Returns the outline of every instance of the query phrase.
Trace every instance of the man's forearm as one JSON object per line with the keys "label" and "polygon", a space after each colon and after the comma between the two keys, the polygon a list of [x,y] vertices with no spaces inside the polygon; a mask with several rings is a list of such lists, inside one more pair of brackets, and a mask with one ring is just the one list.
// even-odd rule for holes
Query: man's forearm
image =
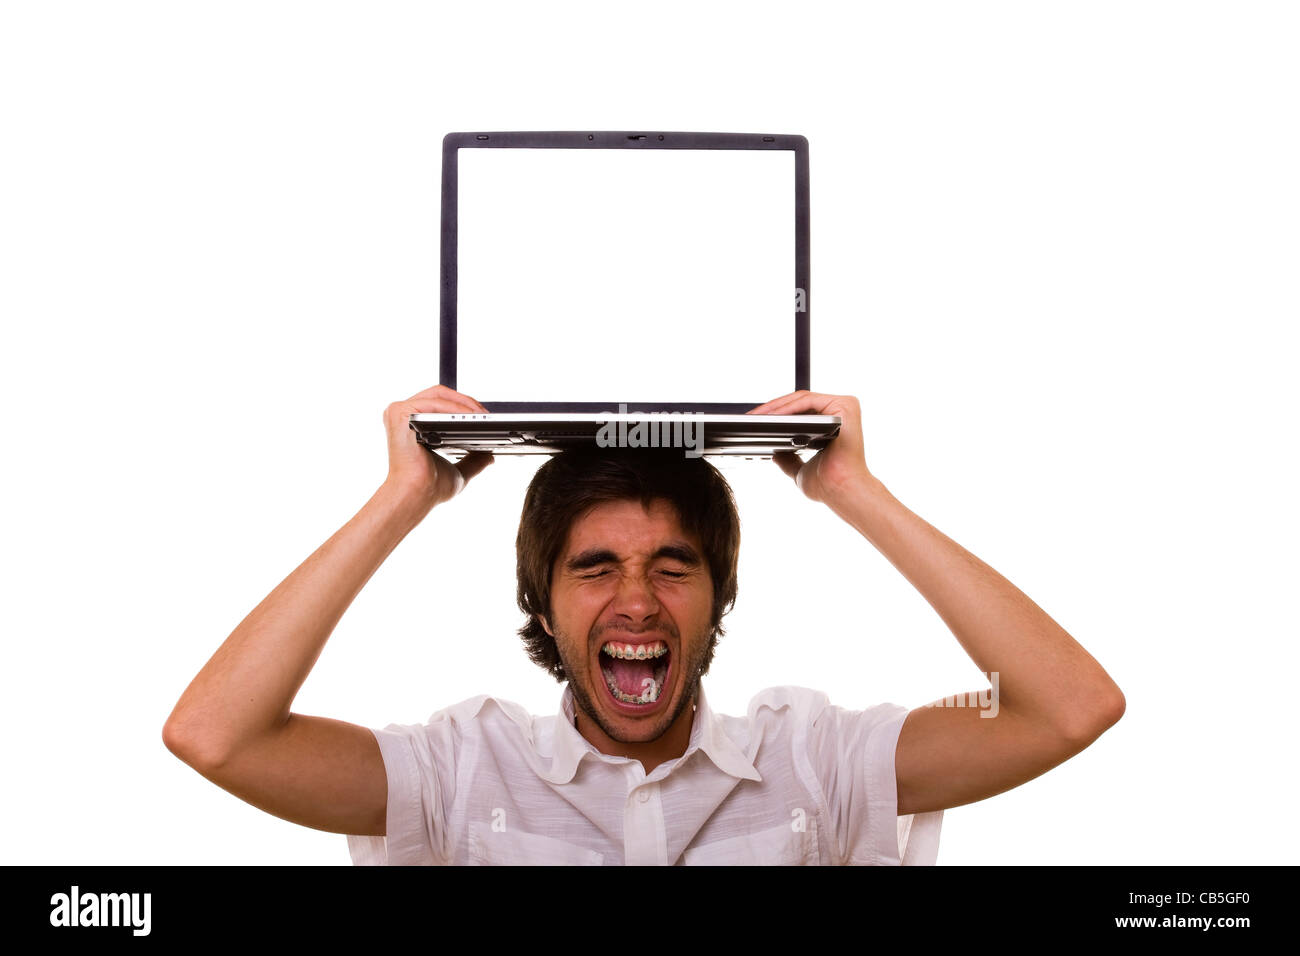
{"label": "man's forearm", "polygon": [[872,476],[853,483],[827,501],[834,511],[866,537],[931,604],[981,671],[998,673],[999,706],[1019,716],[1046,723],[1068,739],[1091,740],[1117,719],[1124,707],[1122,693],[1094,658],[1047,614],[1003,576],[909,510]]}
{"label": "man's forearm", "polygon": [[284,725],[293,700],[340,618],[364,585],[403,538],[421,521],[431,506],[425,500],[385,484],[356,515],[265,598],[230,635],[182,695],[164,731],[169,746],[200,763],[219,764],[242,744]]}

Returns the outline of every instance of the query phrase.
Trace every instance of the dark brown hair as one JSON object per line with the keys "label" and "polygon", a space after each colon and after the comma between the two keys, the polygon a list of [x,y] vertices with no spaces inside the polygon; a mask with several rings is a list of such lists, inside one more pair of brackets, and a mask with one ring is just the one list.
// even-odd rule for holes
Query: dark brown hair
{"label": "dark brown hair", "polygon": [[725,633],[720,620],[731,608],[736,598],[740,524],[731,488],[717,469],[702,458],[686,458],[680,449],[579,448],[557,454],[537,471],[526,492],[517,539],[517,603],[529,620],[519,631],[530,659],[561,681],[566,678],[554,639],[542,626],[537,616],[552,617],[550,585],[553,568],[560,557],[573,522],[597,504],[634,499],[646,507],[659,498],[674,505],[683,529],[699,538],[715,589],[711,618],[712,633],[701,672],[708,670],[719,637]]}

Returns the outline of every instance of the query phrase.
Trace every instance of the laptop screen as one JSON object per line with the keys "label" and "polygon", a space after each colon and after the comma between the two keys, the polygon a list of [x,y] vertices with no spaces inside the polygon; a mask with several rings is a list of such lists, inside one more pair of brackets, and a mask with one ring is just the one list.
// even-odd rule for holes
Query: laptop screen
{"label": "laptop screen", "polygon": [[458,152],[457,388],[485,402],[763,402],[793,388],[795,288],[795,156],[790,150],[709,149],[460,148]]}

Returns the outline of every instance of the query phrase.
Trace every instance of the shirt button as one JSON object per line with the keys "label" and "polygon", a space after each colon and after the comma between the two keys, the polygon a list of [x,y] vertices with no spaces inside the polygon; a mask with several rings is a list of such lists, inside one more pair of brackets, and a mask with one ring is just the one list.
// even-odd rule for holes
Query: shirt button
{"label": "shirt button", "polygon": [[638,792],[638,798],[639,802],[644,803],[648,801],[650,797],[649,790],[643,789]]}

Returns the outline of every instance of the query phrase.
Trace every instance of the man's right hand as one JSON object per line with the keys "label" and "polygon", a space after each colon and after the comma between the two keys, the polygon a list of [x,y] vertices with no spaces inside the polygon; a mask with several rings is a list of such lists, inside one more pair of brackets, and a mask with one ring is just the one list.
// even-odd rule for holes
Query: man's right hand
{"label": "man's right hand", "polygon": [[454,497],[466,483],[494,460],[489,452],[474,452],[455,464],[421,446],[409,424],[409,415],[420,413],[487,412],[475,399],[442,385],[437,385],[402,401],[392,403],[385,411],[384,418],[388,441],[389,471],[385,484],[405,495],[412,495],[431,507]]}

